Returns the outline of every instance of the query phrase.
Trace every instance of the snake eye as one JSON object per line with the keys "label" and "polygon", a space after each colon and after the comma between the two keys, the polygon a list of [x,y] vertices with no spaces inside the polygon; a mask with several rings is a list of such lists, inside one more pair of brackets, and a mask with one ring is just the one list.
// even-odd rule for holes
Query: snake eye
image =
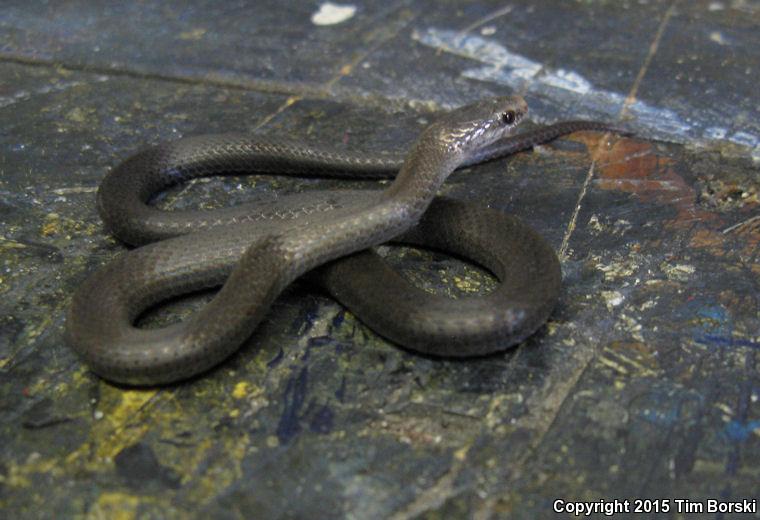
{"label": "snake eye", "polygon": [[504,123],[508,125],[514,124],[516,116],[515,112],[510,110],[503,113],[502,112],[501,118]]}

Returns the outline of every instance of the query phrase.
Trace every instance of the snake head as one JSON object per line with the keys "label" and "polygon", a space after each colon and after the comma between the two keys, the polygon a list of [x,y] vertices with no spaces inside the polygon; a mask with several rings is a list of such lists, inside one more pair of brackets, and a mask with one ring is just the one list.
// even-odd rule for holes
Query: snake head
{"label": "snake head", "polygon": [[486,99],[454,109],[436,120],[433,126],[436,128],[437,138],[446,143],[448,149],[467,155],[489,145],[510,134],[522,120],[528,110],[525,100],[521,96],[513,95]]}

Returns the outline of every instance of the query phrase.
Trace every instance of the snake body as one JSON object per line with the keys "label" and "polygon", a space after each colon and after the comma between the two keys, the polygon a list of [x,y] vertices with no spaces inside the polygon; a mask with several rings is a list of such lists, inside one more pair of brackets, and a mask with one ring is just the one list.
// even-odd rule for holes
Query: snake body
{"label": "snake body", "polygon": [[[374,330],[404,346],[433,355],[464,356],[483,354],[506,348],[532,334],[546,320],[556,300],[561,278],[556,255],[540,236],[518,220],[489,209],[435,197],[437,190],[454,169],[499,157],[576,130],[610,128],[597,122],[570,122],[515,136],[509,136],[528,110],[521,96],[486,99],[447,113],[424,130],[403,160],[390,154],[380,157],[310,148],[297,143],[231,135],[195,137],[158,145],[132,156],[108,174],[98,190],[98,208],[106,224],[121,240],[136,245],[151,243],[125,253],[87,279],[75,293],[67,316],[66,341],[94,372],[110,381],[138,385],[165,384],[190,377],[213,367],[237,349],[263,319],[273,301],[287,285],[307,272]],[[167,212],[150,206],[150,198],[168,186],[200,176],[256,172],[386,177],[398,173],[389,187],[381,191],[345,191],[295,195],[275,203],[213,211]],[[501,284],[487,297],[453,301],[421,292],[392,271],[369,247],[391,240],[436,248],[469,258],[489,269]],[[222,284],[220,292],[188,320],[158,329],[142,329],[133,325],[140,314],[153,305],[172,297]]]}

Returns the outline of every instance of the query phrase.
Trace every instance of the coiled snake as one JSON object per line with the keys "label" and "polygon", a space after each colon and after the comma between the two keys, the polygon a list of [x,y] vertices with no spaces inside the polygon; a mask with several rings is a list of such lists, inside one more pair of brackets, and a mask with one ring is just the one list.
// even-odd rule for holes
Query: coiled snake
{"label": "coiled snake", "polygon": [[[406,347],[433,355],[470,356],[502,350],[528,337],[547,319],[557,298],[561,277],[556,254],[540,236],[517,219],[496,211],[435,196],[440,186],[455,169],[503,156],[576,130],[608,130],[606,124],[580,121],[564,123],[509,137],[528,110],[521,96],[487,99],[446,113],[423,131],[403,160],[389,155],[376,157],[314,148],[286,141],[235,135],[193,137],[155,146],[130,157],[107,175],[98,190],[98,210],[117,238],[134,245],[151,243],[124,253],[86,280],[74,294],[66,322],[66,341],[99,376],[116,382],[140,385],[162,384],[184,379],[209,369],[234,352],[257,327],[280,292],[295,279],[307,272],[375,331]],[[147,204],[153,195],[169,186],[199,176],[250,172],[343,175],[351,177],[396,177],[383,191],[336,191],[300,194],[252,208],[247,206],[208,212],[165,212]],[[390,240],[437,248],[471,259],[489,269],[499,280],[499,287],[485,297],[454,300],[427,294],[407,283],[368,248]],[[223,284],[214,298],[186,321],[157,329],[140,329],[133,324],[142,311],[167,298]]]}

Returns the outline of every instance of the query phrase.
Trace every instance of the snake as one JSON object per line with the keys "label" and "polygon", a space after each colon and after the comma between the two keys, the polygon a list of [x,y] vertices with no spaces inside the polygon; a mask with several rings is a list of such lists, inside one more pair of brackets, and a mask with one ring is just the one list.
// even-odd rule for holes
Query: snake
{"label": "snake", "polygon": [[[446,112],[429,124],[405,153],[371,154],[310,145],[281,138],[235,134],[192,136],[142,149],[107,173],[97,191],[97,208],[105,224],[118,239],[133,246],[90,276],[74,292],[66,317],[64,340],[95,374],[117,384],[144,386],[174,383],[204,373],[230,356],[251,336],[281,292],[300,276],[320,285],[376,333],[407,349],[434,356],[467,357],[502,351],[526,339],[545,323],[556,303],[561,285],[561,266],[552,247],[535,231],[520,220],[496,210],[436,195],[445,180],[455,170],[494,160],[577,130],[611,130],[608,124],[592,121],[568,121],[515,135],[515,130],[529,110],[521,95],[488,98]],[[382,190],[335,190],[300,193],[253,205],[249,204],[215,210],[166,211],[151,204],[157,194],[172,186],[200,177],[252,173],[394,179]],[[424,292],[403,278],[372,248],[389,241],[439,250],[473,261],[495,276],[499,285],[485,296],[454,299]],[[148,309],[173,297],[222,286],[211,300],[185,320],[156,329],[136,326],[138,318]]]}

